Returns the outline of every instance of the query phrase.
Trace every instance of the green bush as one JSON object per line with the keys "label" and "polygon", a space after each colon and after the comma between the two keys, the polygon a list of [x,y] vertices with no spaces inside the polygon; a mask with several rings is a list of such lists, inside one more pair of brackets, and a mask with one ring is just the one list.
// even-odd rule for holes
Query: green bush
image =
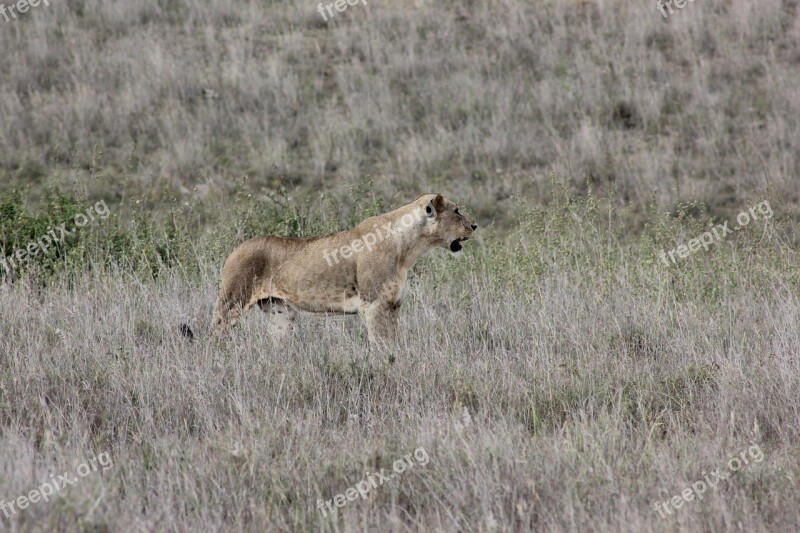
{"label": "green bush", "polygon": [[14,190],[0,196],[0,280],[13,280],[28,276],[43,284],[54,275],[69,275],[93,268],[115,266],[156,277],[162,268],[169,268],[178,264],[179,260],[190,258],[188,230],[181,213],[171,212],[160,223],[144,210],[134,211],[131,222],[124,226],[119,216],[102,201],[93,202],[86,198],[79,198],[53,190],[45,191],[44,206],[40,213],[31,212],[26,206],[21,192]]}

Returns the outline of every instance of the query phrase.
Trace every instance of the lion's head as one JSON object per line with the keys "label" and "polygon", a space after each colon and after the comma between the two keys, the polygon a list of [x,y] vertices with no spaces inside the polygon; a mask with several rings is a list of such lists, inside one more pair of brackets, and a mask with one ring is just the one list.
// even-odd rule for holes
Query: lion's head
{"label": "lion's head", "polygon": [[457,205],[441,195],[436,195],[425,204],[425,215],[428,219],[426,233],[431,240],[433,245],[448,249],[455,254],[462,250],[462,243],[468,239],[477,228],[477,224],[467,219],[459,210]]}

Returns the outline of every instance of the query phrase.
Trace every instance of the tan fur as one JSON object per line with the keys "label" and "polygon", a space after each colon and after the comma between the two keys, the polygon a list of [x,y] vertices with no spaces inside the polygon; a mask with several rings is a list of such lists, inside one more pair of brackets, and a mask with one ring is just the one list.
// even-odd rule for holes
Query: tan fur
{"label": "tan fur", "polygon": [[[223,334],[236,324],[242,312],[258,304],[284,332],[292,330],[295,311],[319,314],[350,314],[358,312],[365,321],[371,342],[390,341],[396,338],[398,313],[406,285],[408,271],[425,252],[435,247],[450,248],[452,242],[466,240],[477,227],[457,212],[457,206],[440,195],[428,194],[391,212],[367,219],[351,230],[325,236],[306,238],[291,238],[270,236],[251,239],[243,243],[230,254],[223,267],[221,285],[214,312],[214,327]],[[383,238],[369,249],[363,248],[348,257],[340,252],[335,256],[339,261],[330,260],[334,251],[358,241],[370,241],[369,235]],[[395,234],[389,235],[388,228],[395,228]]]}

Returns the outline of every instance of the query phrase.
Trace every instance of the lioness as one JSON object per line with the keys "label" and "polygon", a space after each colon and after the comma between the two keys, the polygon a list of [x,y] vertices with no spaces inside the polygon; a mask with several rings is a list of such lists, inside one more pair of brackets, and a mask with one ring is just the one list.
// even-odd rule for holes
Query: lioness
{"label": "lioness", "polygon": [[366,323],[370,343],[396,340],[398,312],[405,290],[408,271],[422,254],[435,247],[445,248],[456,254],[462,250],[462,242],[468,239],[478,227],[460,213],[456,205],[441,195],[428,194],[391,212],[369,218],[349,231],[309,238],[293,238],[269,236],[250,239],[236,248],[227,259],[223,267],[220,289],[214,312],[214,326],[217,332],[224,333],[234,326],[243,312],[256,304],[271,315],[271,321],[285,331],[292,330],[296,311],[319,314],[360,314]]}

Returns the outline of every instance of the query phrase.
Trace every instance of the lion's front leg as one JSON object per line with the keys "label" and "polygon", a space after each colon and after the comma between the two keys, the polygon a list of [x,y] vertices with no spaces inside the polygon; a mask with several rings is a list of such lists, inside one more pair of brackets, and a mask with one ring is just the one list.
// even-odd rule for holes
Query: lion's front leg
{"label": "lion's front leg", "polygon": [[369,340],[372,344],[391,343],[396,342],[398,328],[400,304],[381,299],[376,301],[362,304],[360,312],[367,327]]}

